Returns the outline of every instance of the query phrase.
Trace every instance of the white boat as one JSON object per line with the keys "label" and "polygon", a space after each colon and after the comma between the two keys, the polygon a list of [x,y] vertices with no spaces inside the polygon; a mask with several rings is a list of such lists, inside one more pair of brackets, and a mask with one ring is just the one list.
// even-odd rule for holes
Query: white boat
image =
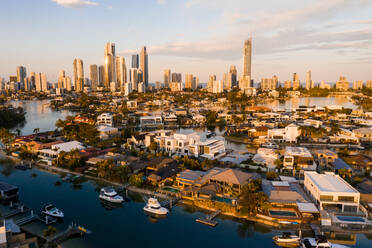
{"label": "white boat", "polygon": [[169,210],[166,208],[162,207],[156,198],[149,198],[147,203],[143,209],[144,211],[157,215],[164,215],[168,214]]}
{"label": "white boat", "polygon": [[287,232],[283,232],[283,234],[281,235],[277,235],[273,237],[273,240],[277,243],[295,243],[299,244],[301,240],[301,238],[299,236],[291,234],[292,233]]}
{"label": "white boat", "polygon": [[107,188],[102,188],[100,192],[99,198],[106,201],[114,203],[122,203],[124,200],[122,196],[118,195],[116,191],[113,188],[109,187],[105,187]]}
{"label": "white boat", "polygon": [[48,215],[55,218],[63,218],[64,216],[63,212],[57,208],[52,204],[45,206],[43,211],[42,212],[43,214]]}
{"label": "white boat", "polygon": [[334,244],[328,241],[326,237],[324,236],[319,236],[315,238],[306,238],[302,239],[301,246],[303,248],[348,248],[350,247],[338,244]]}

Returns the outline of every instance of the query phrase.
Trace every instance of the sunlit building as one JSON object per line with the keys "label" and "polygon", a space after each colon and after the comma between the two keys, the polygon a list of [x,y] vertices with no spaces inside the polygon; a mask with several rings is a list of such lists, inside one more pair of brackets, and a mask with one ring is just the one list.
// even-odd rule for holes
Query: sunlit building
{"label": "sunlit building", "polygon": [[104,56],[104,62],[105,60],[104,69],[105,67],[104,74],[104,86],[108,88],[109,86],[111,89],[111,82],[114,82],[116,85],[117,80],[116,79],[116,70],[115,61],[116,63],[115,44],[110,42],[105,45]]}

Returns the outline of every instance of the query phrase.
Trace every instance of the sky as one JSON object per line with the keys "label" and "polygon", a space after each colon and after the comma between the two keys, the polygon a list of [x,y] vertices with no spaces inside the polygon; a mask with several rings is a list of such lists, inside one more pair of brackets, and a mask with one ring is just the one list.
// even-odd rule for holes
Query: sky
{"label": "sky", "polygon": [[72,76],[72,66],[74,58],[80,58],[84,61],[85,77],[89,76],[89,64],[103,64],[104,45],[108,42],[115,42],[117,55],[124,55],[128,69],[131,64],[131,54],[140,52],[141,46],[146,46],[149,54],[149,82],[162,81],[164,69],[170,68],[172,72],[191,73],[199,77],[201,82],[206,82],[209,74],[216,74],[218,79],[222,79],[223,73],[229,70],[230,65],[236,65],[240,76],[242,69],[242,49],[245,40],[252,36],[253,49],[252,62],[252,76],[256,83],[266,77],[277,75],[281,82],[292,78],[293,71],[299,73],[300,79],[304,82],[308,70],[312,70],[312,79],[316,82],[323,80],[334,83],[342,73],[350,81],[372,79],[372,0],[250,0],[90,0],[0,0],[0,77],[6,78],[10,75],[16,75],[16,66],[25,65],[28,73],[32,71],[46,73],[49,82],[56,82],[59,70],[64,69],[68,75]]}

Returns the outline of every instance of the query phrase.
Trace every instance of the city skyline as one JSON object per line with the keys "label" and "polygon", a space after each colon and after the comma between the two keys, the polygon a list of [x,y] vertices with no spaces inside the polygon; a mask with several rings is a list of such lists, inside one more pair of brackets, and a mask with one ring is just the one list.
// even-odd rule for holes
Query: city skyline
{"label": "city skyline", "polygon": [[[201,83],[206,83],[210,74],[215,74],[220,81],[231,65],[237,66],[238,78],[242,73],[241,43],[252,35],[252,79],[257,83],[263,78],[267,78],[277,75],[281,83],[291,78],[293,73],[298,72],[301,83],[305,82],[307,71],[311,70],[312,80],[318,84],[321,80],[335,83],[341,74],[346,76],[350,81],[361,80],[366,81],[372,77],[369,69],[372,63],[372,54],[368,50],[371,46],[372,22],[368,15],[371,10],[372,1],[360,0],[350,2],[338,0],[324,2],[318,1],[310,4],[300,1],[292,6],[285,0],[280,6],[272,1],[267,1],[271,7],[278,7],[275,12],[259,3],[242,4],[242,1],[233,1],[233,6],[223,8],[223,1],[218,1],[212,6],[206,1],[146,1],[128,4],[124,19],[130,19],[130,10],[141,8],[148,14],[143,20],[125,21],[119,30],[117,23],[121,23],[121,17],[112,14],[122,11],[124,6],[120,1],[88,1],[70,0],[38,1],[16,3],[2,3],[5,12],[14,13],[13,9],[17,7],[20,15],[35,8],[47,11],[44,17],[37,17],[31,26],[5,14],[0,18],[8,24],[3,31],[3,37],[13,37],[4,40],[0,49],[5,58],[0,63],[0,77],[7,78],[11,75],[16,75],[16,67],[23,64],[29,72],[33,71],[45,73],[50,82],[57,82],[60,69],[64,69],[69,77],[73,76],[72,60],[80,57],[84,62],[84,69],[87,73],[91,64],[103,65],[102,48],[108,41],[116,44],[116,54],[124,57],[129,68],[132,54],[139,54],[141,47],[146,46],[149,59],[148,82],[163,81],[163,71],[168,68],[183,74],[190,73],[198,75]],[[193,20],[185,19],[185,24],[179,24],[183,20],[174,19],[174,24],[169,24],[168,18],[180,14],[180,19],[192,11],[192,15],[204,13],[203,17]],[[94,33],[103,25],[112,27],[102,31],[100,35]],[[154,16],[159,10],[167,14],[154,20]],[[98,25],[92,16],[97,13],[102,24]],[[58,40],[51,36],[57,33],[67,38]],[[240,13],[247,8],[253,9],[244,15]],[[76,39],[68,38],[75,34],[80,31]],[[44,23],[47,18],[52,18],[50,24]],[[164,34],[153,36],[161,29]],[[63,21],[62,17],[68,17],[69,21]],[[76,21],[81,14],[82,22]]]}

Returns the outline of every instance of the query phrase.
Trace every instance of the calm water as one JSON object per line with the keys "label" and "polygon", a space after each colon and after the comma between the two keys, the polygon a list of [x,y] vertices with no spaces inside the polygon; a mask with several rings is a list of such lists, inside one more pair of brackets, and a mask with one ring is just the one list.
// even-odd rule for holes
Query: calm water
{"label": "calm water", "polygon": [[35,128],[39,128],[40,132],[49,131],[55,130],[55,124],[58,119],[63,119],[67,116],[72,114],[70,112],[65,110],[59,111],[53,111],[49,106],[49,100],[44,100],[40,101],[36,100],[37,101],[12,101],[11,103],[16,107],[20,106],[24,108],[27,113],[26,116],[26,121],[22,127],[20,128],[22,135],[32,134]]}
{"label": "calm water", "polygon": [[278,109],[291,110],[292,108],[296,108],[299,106],[304,106],[302,105],[309,106],[316,106],[323,107],[333,105],[339,105],[344,107],[345,108],[349,108],[353,109],[357,108],[357,106],[350,102],[347,97],[343,96],[334,96],[330,97],[310,97],[292,98],[284,102],[279,102],[281,101],[275,100],[261,105],[269,107],[275,110]]}
{"label": "calm water", "polygon": [[[195,219],[205,214],[188,207],[178,206],[174,208],[167,218],[158,220],[152,219],[143,212],[144,202],[134,201],[124,203],[123,207],[110,210],[105,209],[98,198],[97,184],[90,181],[83,183],[80,189],[74,189],[71,183],[63,183],[59,186],[55,186],[55,181],[61,180],[59,176],[34,169],[29,171],[22,171],[5,169],[6,173],[0,174],[0,180],[19,186],[20,190],[20,200],[30,207],[39,212],[44,204],[53,203],[65,212],[64,223],[56,224],[57,229],[61,230],[65,228],[72,222],[79,223],[94,233],[83,238],[75,238],[64,243],[69,247],[121,247],[125,246],[132,247],[160,247],[244,247],[276,247],[271,241],[272,236],[282,232],[277,230],[272,230],[264,226],[217,217],[218,225],[214,228],[197,223]],[[372,242],[363,235],[358,235],[355,247],[370,247]],[[46,227],[37,221],[25,227],[41,231]],[[32,178],[33,173],[38,175]]]}

